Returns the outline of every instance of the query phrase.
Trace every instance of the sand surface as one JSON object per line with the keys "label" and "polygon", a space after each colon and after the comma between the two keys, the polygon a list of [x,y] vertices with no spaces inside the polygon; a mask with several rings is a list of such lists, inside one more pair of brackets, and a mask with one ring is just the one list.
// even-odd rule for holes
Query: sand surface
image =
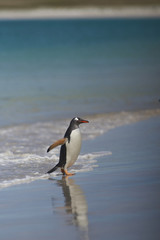
{"label": "sand surface", "polygon": [[64,178],[60,175],[55,178],[40,180],[27,184],[23,184],[6,188],[0,190],[0,238],[3,240],[32,240],[53,239],[60,240],[65,238],[70,239],[88,239],[133,240],[142,240],[159,239],[160,231],[159,227],[160,213],[160,195],[159,191],[160,187],[160,164],[159,160],[160,152],[160,117],[154,117],[149,119],[110,130],[107,134],[98,137],[94,140],[88,140],[84,142],[82,152],[101,151],[111,151],[112,155],[102,157],[98,159],[97,166],[93,171],[84,173],[77,173],[74,177]]}

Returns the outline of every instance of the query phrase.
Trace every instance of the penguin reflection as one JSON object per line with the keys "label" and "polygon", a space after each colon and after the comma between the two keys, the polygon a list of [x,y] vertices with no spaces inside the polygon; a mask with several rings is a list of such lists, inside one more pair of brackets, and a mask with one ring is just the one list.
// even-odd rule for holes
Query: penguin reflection
{"label": "penguin reflection", "polygon": [[[63,193],[65,201],[65,205],[64,208],[67,214],[71,214],[72,216],[72,223],[77,226],[80,230],[87,232],[88,232],[88,215],[87,217],[88,208],[86,200],[83,192],[80,187],[80,186],[75,184],[74,179],[71,179],[67,177],[62,177],[62,180],[58,180],[57,182],[58,186],[61,186],[62,188]],[[54,204],[54,199],[52,199],[53,207],[55,207]]]}

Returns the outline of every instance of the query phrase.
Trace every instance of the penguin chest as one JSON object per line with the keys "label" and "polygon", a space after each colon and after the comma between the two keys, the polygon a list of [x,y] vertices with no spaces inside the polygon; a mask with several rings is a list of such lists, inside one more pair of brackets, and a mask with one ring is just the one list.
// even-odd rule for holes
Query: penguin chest
{"label": "penguin chest", "polygon": [[66,166],[65,166],[66,168],[72,166],[74,164],[77,159],[80,152],[81,146],[81,134],[79,129],[76,129],[72,131],[70,137],[70,141],[68,142],[66,142]]}

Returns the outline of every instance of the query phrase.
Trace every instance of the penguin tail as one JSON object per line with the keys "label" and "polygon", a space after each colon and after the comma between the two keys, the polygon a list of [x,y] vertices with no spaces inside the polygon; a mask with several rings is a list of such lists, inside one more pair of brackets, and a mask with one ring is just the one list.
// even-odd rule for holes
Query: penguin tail
{"label": "penguin tail", "polygon": [[55,171],[59,168],[59,167],[58,163],[56,166],[51,169],[47,172],[49,174]]}

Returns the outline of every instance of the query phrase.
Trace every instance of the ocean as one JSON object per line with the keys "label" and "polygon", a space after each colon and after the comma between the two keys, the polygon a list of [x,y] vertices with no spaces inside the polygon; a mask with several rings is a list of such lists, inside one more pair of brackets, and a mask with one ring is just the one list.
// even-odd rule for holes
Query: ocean
{"label": "ocean", "polygon": [[[51,168],[58,160],[59,148],[55,149],[50,155],[46,153],[48,146],[63,135],[71,119],[76,116],[86,117],[90,121],[89,125],[82,126],[83,140],[93,139],[111,129],[160,114],[160,65],[160,19],[78,19],[58,20],[0,20],[0,27],[0,139],[0,167],[1,171],[0,178],[0,184],[1,188],[24,182],[46,177],[45,172]],[[109,150],[94,152],[86,152],[82,149],[79,159],[73,168],[73,172],[84,171],[90,171],[98,165],[97,160],[99,156],[106,156],[112,154]]]}

